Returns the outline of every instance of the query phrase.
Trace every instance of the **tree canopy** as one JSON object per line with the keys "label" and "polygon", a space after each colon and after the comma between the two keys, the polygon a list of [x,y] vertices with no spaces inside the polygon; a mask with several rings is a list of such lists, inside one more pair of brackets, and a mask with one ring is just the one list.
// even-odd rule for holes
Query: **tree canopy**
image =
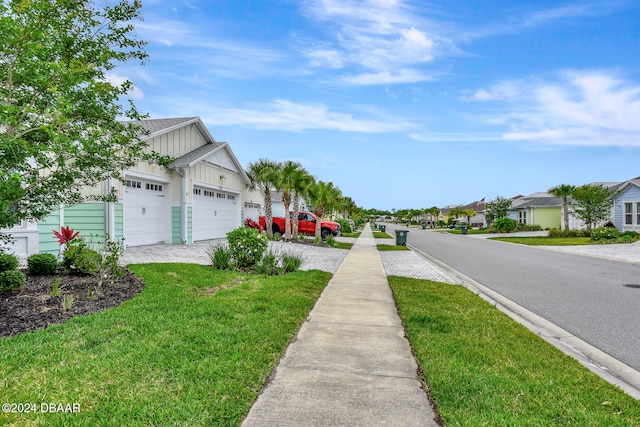
{"label": "tree canopy", "polygon": [[501,218],[507,217],[510,208],[512,203],[511,199],[509,199],[499,196],[494,199],[486,203],[486,218],[489,223]]}
{"label": "tree canopy", "polygon": [[145,43],[136,38],[132,21],[142,18],[140,1],[106,2],[103,8],[96,8],[92,2],[85,0],[9,0],[0,3],[0,127],[0,228],[8,228],[25,219],[41,219],[61,204],[77,204],[87,199],[80,193],[83,186],[92,186],[109,178],[122,179],[122,172],[146,155],[142,129],[130,121],[143,118],[127,95],[133,87],[130,81],[113,77],[116,65],[133,60],[143,62],[147,55],[144,50]]}
{"label": "tree canopy", "polygon": [[572,207],[574,214],[584,222],[588,230],[591,231],[596,227],[598,223],[607,220],[611,212],[613,194],[609,188],[599,185],[590,185],[586,184],[576,188],[572,193],[573,200]]}

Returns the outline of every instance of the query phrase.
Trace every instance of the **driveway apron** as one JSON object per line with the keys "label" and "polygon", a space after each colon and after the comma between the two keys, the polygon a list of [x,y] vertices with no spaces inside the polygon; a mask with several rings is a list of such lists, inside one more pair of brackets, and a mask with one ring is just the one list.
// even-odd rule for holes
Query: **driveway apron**
{"label": "driveway apron", "polygon": [[401,426],[436,426],[435,415],[417,376],[417,366],[404,332],[371,230],[368,224],[332,278],[274,372],[270,381],[244,421],[243,426],[365,426],[378,425]]}

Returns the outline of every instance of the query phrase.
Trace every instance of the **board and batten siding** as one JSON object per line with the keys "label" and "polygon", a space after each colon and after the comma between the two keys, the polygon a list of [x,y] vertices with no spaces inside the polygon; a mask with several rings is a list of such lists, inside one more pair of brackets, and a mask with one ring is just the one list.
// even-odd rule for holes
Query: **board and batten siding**
{"label": "board and batten siding", "polygon": [[159,135],[148,140],[148,152],[154,151],[162,155],[166,155],[177,158],[196,149],[197,148],[206,144],[208,142],[196,128],[194,124],[188,126],[179,128],[167,133]]}

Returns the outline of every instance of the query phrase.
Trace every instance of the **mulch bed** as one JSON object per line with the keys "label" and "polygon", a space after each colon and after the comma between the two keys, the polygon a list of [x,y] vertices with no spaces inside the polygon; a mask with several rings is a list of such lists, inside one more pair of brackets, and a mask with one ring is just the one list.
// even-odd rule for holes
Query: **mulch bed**
{"label": "mulch bed", "polygon": [[[101,290],[97,290],[98,279],[94,276],[55,275],[41,276],[27,276],[27,283],[21,288],[15,291],[0,293],[0,337],[13,335],[42,328],[67,321],[75,316],[86,315],[117,306],[141,292],[144,287],[144,282],[126,269],[122,278],[117,282],[104,281]],[[63,298],[73,295],[73,302],[71,307],[68,311],[64,311],[62,305]],[[52,288],[58,277],[60,281],[58,296],[51,296]]]}

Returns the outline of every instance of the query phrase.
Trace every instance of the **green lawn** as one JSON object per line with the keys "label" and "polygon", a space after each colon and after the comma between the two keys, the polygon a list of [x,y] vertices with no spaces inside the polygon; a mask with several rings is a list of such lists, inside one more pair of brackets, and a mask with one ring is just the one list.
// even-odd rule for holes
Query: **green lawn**
{"label": "green lawn", "polygon": [[79,404],[81,409],[79,414],[15,413],[0,413],[0,425],[59,426],[73,425],[94,426],[136,425],[157,426],[238,426],[258,395],[268,375],[275,366],[289,341],[312,307],[331,275],[320,271],[301,272],[272,277],[217,271],[205,266],[185,264],[150,264],[129,266],[148,283],[143,293],[119,307],[35,332],[0,339],[0,394],[2,403],[47,402]]}
{"label": "green lawn", "polygon": [[390,276],[389,280],[408,336],[442,418],[447,426],[640,426],[640,402],[600,378],[465,288],[436,282]]}
{"label": "green lawn", "polygon": [[536,237],[494,237],[489,239],[520,244],[538,246],[559,246],[582,245],[592,245],[596,243],[588,237],[559,237],[540,236]]}

